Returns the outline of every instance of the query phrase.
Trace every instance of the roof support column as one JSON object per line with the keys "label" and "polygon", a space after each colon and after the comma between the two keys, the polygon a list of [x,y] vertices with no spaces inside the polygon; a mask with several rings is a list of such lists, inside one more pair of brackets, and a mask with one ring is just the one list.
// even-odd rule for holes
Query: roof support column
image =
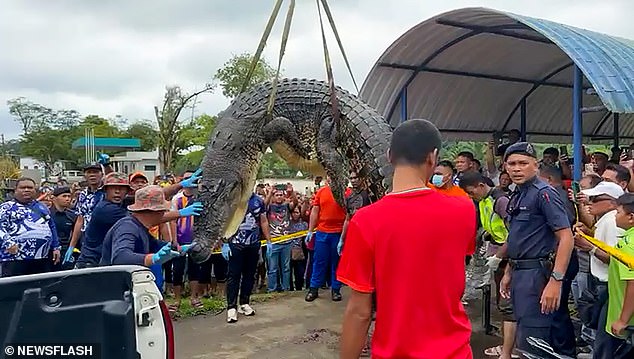
{"label": "roof support column", "polygon": [[404,86],[401,91],[400,98],[401,102],[400,121],[402,123],[406,121],[408,117],[408,109],[407,90],[408,86]]}
{"label": "roof support column", "polygon": [[619,113],[613,113],[613,140],[614,140],[613,145],[614,148],[618,148],[620,144],[619,127]]}
{"label": "roof support column", "polygon": [[572,111],[573,117],[573,153],[574,159],[573,166],[574,170],[573,175],[573,180],[577,181],[581,180],[583,167],[582,148],[582,128],[582,93],[583,90],[582,85],[583,76],[581,71],[575,63],[574,67],[573,84],[573,107]]}
{"label": "roof support column", "polygon": [[525,97],[521,100],[520,111],[520,135],[521,141],[526,141],[526,134],[527,130],[526,121],[527,112],[526,109],[526,97]]}

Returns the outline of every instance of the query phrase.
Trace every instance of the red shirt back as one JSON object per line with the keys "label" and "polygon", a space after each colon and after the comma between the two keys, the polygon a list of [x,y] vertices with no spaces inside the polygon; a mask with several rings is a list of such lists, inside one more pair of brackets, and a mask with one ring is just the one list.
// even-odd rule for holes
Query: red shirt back
{"label": "red shirt back", "polygon": [[414,192],[390,194],[373,204],[358,210],[349,222],[344,250],[338,266],[337,278],[359,292],[376,292],[377,306],[375,329],[372,344],[373,358],[418,358],[471,359],[472,355],[470,346],[471,326],[461,301],[465,286],[465,252],[476,231],[475,208],[472,201],[466,197],[447,196],[432,190],[419,190]]}

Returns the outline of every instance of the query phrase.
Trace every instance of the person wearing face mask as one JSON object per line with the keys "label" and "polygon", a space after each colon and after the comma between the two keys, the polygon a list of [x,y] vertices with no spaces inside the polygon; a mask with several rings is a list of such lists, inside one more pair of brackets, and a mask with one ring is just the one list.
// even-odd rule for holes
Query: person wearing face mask
{"label": "person wearing face mask", "polygon": [[452,196],[463,196],[468,197],[467,193],[458,186],[453,183],[452,179],[456,172],[453,165],[450,161],[444,160],[439,162],[434,171],[434,175],[432,176],[430,188],[434,189],[441,193]]}

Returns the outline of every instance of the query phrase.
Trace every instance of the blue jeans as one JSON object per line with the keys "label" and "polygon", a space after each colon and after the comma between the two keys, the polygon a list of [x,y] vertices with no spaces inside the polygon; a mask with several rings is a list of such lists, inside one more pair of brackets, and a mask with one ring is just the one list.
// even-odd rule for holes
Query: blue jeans
{"label": "blue jeans", "polygon": [[[310,288],[316,290],[320,288],[324,285],[327,271],[330,270],[331,276],[331,287],[333,292],[339,292],[342,285],[336,278],[336,272],[339,260],[339,256],[337,251],[337,247],[341,233],[326,233],[317,231],[315,234],[315,244],[313,262],[313,268],[310,285]],[[331,266],[327,266],[329,262]]]}
{"label": "blue jeans", "polygon": [[273,244],[271,254],[267,253],[268,261],[268,292],[272,292],[280,289],[277,283],[281,283],[281,290],[288,291],[290,290],[290,275],[291,269],[290,265],[291,253],[291,242],[281,244]]}
{"label": "blue jeans", "polygon": [[589,279],[591,275],[590,273],[582,272],[580,271],[572,282],[572,294],[574,301],[576,307],[578,308],[578,301],[581,296],[586,289],[588,289]]}
{"label": "blue jeans", "polygon": [[163,270],[162,265],[158,264],[154,264],[149,267],[150,271],[151,270],[155,277],[155,283],[161,293],[164,293],[164,290],[163,285],[164,281]]}

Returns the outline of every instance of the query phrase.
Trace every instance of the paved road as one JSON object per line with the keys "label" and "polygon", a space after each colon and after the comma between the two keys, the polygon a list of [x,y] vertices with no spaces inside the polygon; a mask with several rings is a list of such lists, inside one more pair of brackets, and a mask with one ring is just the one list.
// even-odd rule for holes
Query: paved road
{"label": "paved road", "polygon": [[[174,323],[176,335],[176,359],[203,359],[207,358],[228,359],[248,358],[271,359],[319,358],[328,359],[337,358],[338,342],[345,302],[333,303],[328,296],[321,297],[314,302],[308,303],[303,300],[303,293],[298,293],[291,296],[260,304],[254,304],[257,314],[253,317],[239,317],[238,323],[226,324],[226,312],[216,316],[202,316],[180,320]],[[500,342],[498,338],[482,334],[478,313],[472,313],[474,334],[471,341],[475,358],[488,358],[482,354],[484,348]],[[472,303],[471,308],[477,308],[478,304]]]}

